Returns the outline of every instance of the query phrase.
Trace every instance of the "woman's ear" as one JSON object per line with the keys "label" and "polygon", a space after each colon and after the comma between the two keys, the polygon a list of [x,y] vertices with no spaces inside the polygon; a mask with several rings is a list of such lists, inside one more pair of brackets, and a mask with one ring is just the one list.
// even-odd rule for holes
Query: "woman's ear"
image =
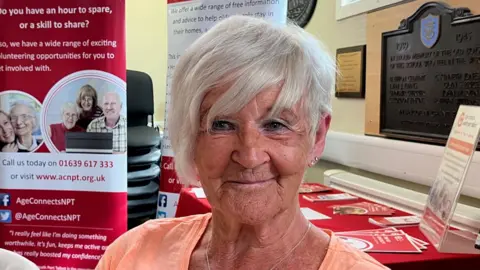
{"label": "woman's ear", "polygon": [[323,152],[325,147],[326,136],[330,126],[331,119],[331,115],[329,114],[325,114],[319,119],[318,128],[315,135],[314,145],[313,146],[310,159],[310,162],[315,163],[319,159]]}

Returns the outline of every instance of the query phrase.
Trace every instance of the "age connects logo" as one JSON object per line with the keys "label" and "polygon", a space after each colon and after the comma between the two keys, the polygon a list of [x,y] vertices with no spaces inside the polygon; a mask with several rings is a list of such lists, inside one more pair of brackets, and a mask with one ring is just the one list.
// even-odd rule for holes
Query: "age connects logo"
{"label": "age connects logo", "polygon": [[458,127],[459,128],[463,126],[469,127],[472,128],[476,128],[479,123],[478,122],[476,119],[475,115],[468,115],[464,112],[462,112],[462,113],[459,117],[457,125]]}

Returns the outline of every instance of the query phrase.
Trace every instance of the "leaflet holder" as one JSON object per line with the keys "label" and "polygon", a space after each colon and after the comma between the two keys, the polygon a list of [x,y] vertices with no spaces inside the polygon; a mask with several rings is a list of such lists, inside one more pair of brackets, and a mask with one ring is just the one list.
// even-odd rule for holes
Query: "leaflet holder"
{"label": "leaflet holder", "polygon": [[430,190],[429,194],[419,227],[422,232],[439,252],[449,253],[480,254],[480,250],[475,248],[475,243],[478,227],[475,232],[457,229],[451,227],[451,221],[454,214],[459,197],[474,154],[479,141],[480,131],[480,107],[460,105],[452,128],[446,144],[443,157],[436,177]]}

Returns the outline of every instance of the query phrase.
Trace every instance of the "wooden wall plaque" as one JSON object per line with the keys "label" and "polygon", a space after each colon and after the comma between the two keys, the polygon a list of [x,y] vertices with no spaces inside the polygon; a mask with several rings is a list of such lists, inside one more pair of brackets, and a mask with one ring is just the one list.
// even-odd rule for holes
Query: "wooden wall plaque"
{"label": "wooden wall plaque", "polygon": [[366,45],[337,49],[336,57],[338,73],[336,77],[335,97],[364,98],[365,96],[365,85],[366,51]]}
{"label": "wooden wall plaque", "polygon": [[394,137],[412,141],[445,144],[457,111],[460,104],[471,105],[480,105],[480,16],[471,14],[468,8],[451,8],[443,3],[431,2],[423,5],[412,15],[401,22],[398,30],[383,33],[382,38],[380,127],[380,133],[388,137]]}

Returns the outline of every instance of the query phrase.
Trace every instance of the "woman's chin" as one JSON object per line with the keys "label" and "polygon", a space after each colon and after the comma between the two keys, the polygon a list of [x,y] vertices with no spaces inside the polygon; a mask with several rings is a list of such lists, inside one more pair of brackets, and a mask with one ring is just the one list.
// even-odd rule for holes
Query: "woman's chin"
{"label": "woman's chin", "polygon": [[6,136],[8,137],[3,136],[5,137],[0,137],[0,142],[4,144],[6,144],[13,143],[15,139],[15,137],[13,136]]}
{"label": "woman's chin", "polygon": [[237,189],[230,189],[223,194],[221,201],[221,208],[225,211],[227,215],[232,215],[242,223],[251,225],[260,224],[274,217],[282,207],[279,203],[283,201],[278,196],[278,194],[275,189],[260,189],[252,187],[244,187]]}
{"label": "woman's chin", "polygon": [[255,225],[263,224],[268,221],[273,219],[278,213],[278,208],[267,205],[263,206],[261,205],[257,206],[252,204],[248,205],[243,205],[238,208],[229,209],[229,214],[233,215],[238,222],[243,224],[250,225],[254,226]]}
{"label": "woman's chin", "polygon": [[26,136],[31,135],[31,131],[25,130],[18,130],[16,133],[17,136]]}

